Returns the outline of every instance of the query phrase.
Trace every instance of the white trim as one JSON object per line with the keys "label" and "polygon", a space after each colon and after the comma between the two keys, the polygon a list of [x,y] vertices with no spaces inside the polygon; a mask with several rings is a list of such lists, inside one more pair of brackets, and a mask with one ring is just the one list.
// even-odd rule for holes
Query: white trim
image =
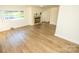
{"label": "white trim", "polygon": [[54,23],[49,23],[51,24],[56,26],[56,24]]}
{"label": "white trim", "polygon": [[[68,38],[58,34],[55,34],[56,37],[59,37],[63,39],[67,40],[74,43],[79,45],[79,42],[78,42],[71,40]],[[68,39],[69,39],[70,40],[68,40]]]}

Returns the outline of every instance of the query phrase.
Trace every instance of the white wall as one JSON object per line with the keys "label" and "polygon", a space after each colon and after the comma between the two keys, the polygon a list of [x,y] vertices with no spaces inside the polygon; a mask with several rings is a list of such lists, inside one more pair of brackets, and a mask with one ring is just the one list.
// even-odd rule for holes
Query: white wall
{"label": "white wall", "polygon": [[34,21],[33,14],[33,9],[31,5],[28,9],[28,13],[29,11],[28,16],[29,14],[28,19],[29,17],[28,22],[29,24],[27,25],[34,25]]}
{"label": "white wall", "polygon": [[38,13],[42,12],[42,8],[40,7],[36,7],[32,6],[32,9],[34,14],[36,13],[40,14]]}
{"label": "white wall", "polygon": [[55,6],[57,7],[52,7],[50,10],[50,24],[56,25],[58,16],[59,6]]}
{"label": "white wall", "polygon": [[41,21],[45,21],[48,22],[49,20],[50,24],[56,25],[58,16],[59,6],[51,6],[53,7],[42,8],[42,17]]}
{"label": "white wall", "polygon": [[42,13],[41,18],[41,22],[45,22],[43,21],[47,22],[50,22],[50,8],[42,8]]}
{"label": "white wall", "polygon": [[73,6],[60,6],[59,11],[58,19],[57,24],[56,31],[55,35],[61,37],[61,38],[65,38],[65,39],[75,43],[79,44],[79,6],[74,5],[76,6],[71,5]]}
{"label": "white wall", "polygon": [[24,12],[24,20],[6,20],[0,19],[0,31],[2,31],[10,29],[11,27],[15,27],[14,28],[28,25],[32,25],[32,14],[31,10],[32,12],[31,7],[27,6],[18,6],[16,5],[12,6],[8,5],[10,6],[6,5],[3,5],[5,6],[0,5],[0,10],[23,10]]}

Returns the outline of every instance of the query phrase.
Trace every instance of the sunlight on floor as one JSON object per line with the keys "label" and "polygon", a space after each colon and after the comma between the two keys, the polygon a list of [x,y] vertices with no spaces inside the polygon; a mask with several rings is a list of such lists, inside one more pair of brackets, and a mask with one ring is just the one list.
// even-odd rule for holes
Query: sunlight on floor
{"label": "sunlight on floor", "polygon": [[27,38],[26,32],[22,31],[16,31],[12,33],[13,34],[9,36],[7,40],[7,44],[10,44],[12,46],[16,46],[22,43],[25,39],[26,36]]}

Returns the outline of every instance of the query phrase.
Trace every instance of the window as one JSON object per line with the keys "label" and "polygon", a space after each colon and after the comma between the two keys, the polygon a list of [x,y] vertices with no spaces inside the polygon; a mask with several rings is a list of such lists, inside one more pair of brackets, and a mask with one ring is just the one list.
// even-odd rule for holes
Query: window
{"label": "window", "polygon": [[6,20],[20,20],[24,19],[24,11],[1,11],[0,13],[0,17]]}

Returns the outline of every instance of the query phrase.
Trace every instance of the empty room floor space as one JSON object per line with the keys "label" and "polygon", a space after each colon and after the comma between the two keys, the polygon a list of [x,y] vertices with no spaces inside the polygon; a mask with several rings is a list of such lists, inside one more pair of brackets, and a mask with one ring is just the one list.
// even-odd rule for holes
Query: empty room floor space
{"label": "empty room floor space", "polygon": [[2,32],[0,32],[0,52],[10,53],[14,52],[12,53],[19,53],[23,52],[24,53],[29,52],[30,53],[34,52],[32,53],[36,52],[34,53],[50,53],[55,52],[53,53],[57,52],[55,53],[63,52],[61,53],[68,52],[68,53],[75,52],[79,52],[79,45],[76,44],[65,40],[66,39],[57,38],[59,37],[54,36],[55,30],[56,27],[53,25],[49,25],[51,24],[43,23],[45,24],[41,24],[30,26],[26,26],[15,29],[10,30]]}

